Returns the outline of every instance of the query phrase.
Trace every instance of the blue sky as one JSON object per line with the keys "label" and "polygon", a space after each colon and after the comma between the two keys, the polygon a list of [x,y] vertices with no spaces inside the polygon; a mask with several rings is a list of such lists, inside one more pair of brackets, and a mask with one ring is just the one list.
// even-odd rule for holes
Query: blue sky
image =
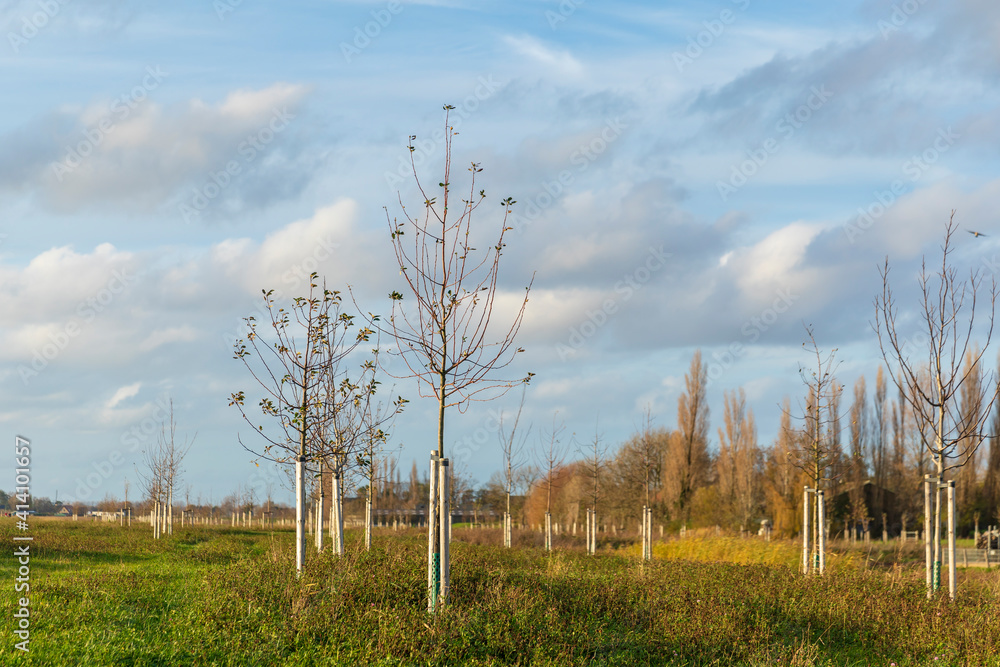
{"label": "blue sky", "polygon": [[[76,2],[11,0],[0,5],[0,63],[7,103],[0,107],[2,366],[0,423],[35,442],[34,491],[63,499],[120,495],[166,398],[173,398],[180,432],[197,436],[184,477],[197,494],[217,501],[240,485],[260,485],[261,474],[235,440],[252,436],[226,398],[251,383],[227,343],[264,288],[302,289],[294,271],[313,262],[334,287],[352,286],[367,309],[386,313],[388,291],[399,288],[382,208],[413,195],[412,181],[398,177],[408,135],[417,135],[424,178],[438,178],[443,150],[430,139],[443,122],[442,104],[455,104],[455,163],[481,162],[481,183],[494,203],[509,195],[519,201],[500,283],[508,305],[535,273],[516,371],[535,372],[525,419],[541,430],[555,414],[582,440],[599,428],[610,443],[627,438],[649,405],[658,425],[672,427],[691,352],[700,348],[713,371],[710,399],[718,419],[724,390],[746,388],[765,445],[775,436],[782,397],[802,395],[804,322],[813,325],[821,346],[838,348],[839,378],[849,387],[860,373],[873,378],[880,355],[870,326],[881,261],[889,255],[903,306],[916,305],[913,280],[921,255],[935,253],[951,209],[960,225],[990,236],[961,235],[954,259],[963,270],[996,268],[999,140],[1000,6],[986,0],[816,3],[735,1],[655,3],[430,0],[425,2]],[[450,417],[447,437],[466,474],[484,482],[501,461],[489,412],[516,408],[510,396]],[[435,437],[432,404],[403,382],[395,390],[413,400],[393,432],[405,473],[414,458],[422,471]],[[483,208],[482,225],[495,224],[500,205]]]}

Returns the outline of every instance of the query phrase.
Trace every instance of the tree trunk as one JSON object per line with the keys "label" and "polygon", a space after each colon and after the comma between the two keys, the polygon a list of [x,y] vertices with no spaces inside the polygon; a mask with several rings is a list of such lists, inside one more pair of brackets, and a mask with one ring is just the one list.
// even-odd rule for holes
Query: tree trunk
{"label": "tree trunk", "polygon": [[438,490],[439,470],[439,456],[432,452],[430,462],[428,507],[427,512],[428,544],[428,613],[435,613],[437,609],[440,571],[440,558],[439,554],[440,543],[437,539],[438,503],[440,498]]}
{"label": "tree trunk", "polygon": [[344,529],[342,495],[342,471],[339,463],[333,472],[331,508],[333,515],[333,524],[331,527],[334,553],[339,556],[343,556],[345,552],[344,545]]}
{"label": "tree trunk", "polygon": [[322,552],[324,548],[324,533],[325,503],[325,490],[323,482],[323,467],[321,463],[320,467],[319,480],[320,490],[316,515],[317,518],[315,535],[317,552]]}
{"label": "tree trunk", "polygon": [[442,458],[439,467],[440,472],[439,491],[441,498],[440,506],[441,510],[440,527],[440,583],[439,604],[448,604],[450,595],[450,548],[451,526],[450,483],[450,467],[448,458]]}
{"label": "tree trunk", "polygon": [[948,481],[947,493],[948,515],[948,554],[949,570],[948,574],[949,590],[949,596],[954,601],[956,593],[956,568],[955,557],[956,553],[955,544],[955,513],[956,509],[955,498],[955,480]]}
{"label": "tree trunk", "polygon": [[819,527],[819,537],[817,545],[818,549],[818,570],[821,575],[825,573],[825,558],[826,536],[825,505],[825,492],[822,490],[817,490],[816,494],[817,498],[817,523]]}
{"label": "tree trunk", "polygon": [[300,577],[304,567],[306,544],[306,529],[305,522],[306,518],[305,475],[305,456],[300,456],[296,462],[296,572]]}
{"label": "tree trunk", "polygon": [[934,588],[933,583],[933,552],[931,540],[932,506],[932,498],[931,487],[933,478],[929,475],[925,475],[924,482],[924,531],[925,553],[925,575],[928,600],[932,597]]}
{"label": "tree trunk", "polygon": [[366,499],[365,522],[365,544],[366,550],[371,550],[372,540],[373,499],[372,481],[369,482],[368,498]]}
{"label": "tree trunk", "polygon": [[810,524],[809,518],[811,508],[810,507],[809,489],[807,486],[804,491],[803,510],[803,528],[802,532],[803,538],[803,557],[802,568],[803,574],[808,574],[810,570],[810,546],[809,542]]}

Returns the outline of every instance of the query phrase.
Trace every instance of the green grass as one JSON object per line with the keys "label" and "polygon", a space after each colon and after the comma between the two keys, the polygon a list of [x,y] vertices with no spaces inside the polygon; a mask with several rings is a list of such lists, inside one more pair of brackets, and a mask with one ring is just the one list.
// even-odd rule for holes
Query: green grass
{"label": "green grass", "polygon": [[[377,533],[373,552],[361,551],[359,535],[350,532],[346,557],[311,554],[304,577],[294,577],[291,533],[188,529],[154,542],[146,529],[36,520],[33,525],[31,654],[15,652],[9,629],[0,648],[0,664],[53,665],[637,665],[1000,665],[1000,582],[997,571],[963,573],[959,601],[925,600],[919,570],[866,571],[845,566],[823,578],[804,578],[780,561],[791,556],[790,545],[755,543],[760,548],[778,550],[773,563],[751,553],[749,547],[729,543],[711,555],[702,544],[701,561],[659,558],[645,565],[625,551],[589,557],[576,550],[547,555],[535,548],[514,550],[456,542],[453,547],[453,604],[435,617],[425,613],[426,543],[418,531]],[[4,609],[14,608],[13,583],[3,587]],[[2,560],[3,577],[11,583],[15,566],[10,558]],[[8,524],[0,533],[10,546],[12,529]],[[709,562],[730,558],[749,563]]]}

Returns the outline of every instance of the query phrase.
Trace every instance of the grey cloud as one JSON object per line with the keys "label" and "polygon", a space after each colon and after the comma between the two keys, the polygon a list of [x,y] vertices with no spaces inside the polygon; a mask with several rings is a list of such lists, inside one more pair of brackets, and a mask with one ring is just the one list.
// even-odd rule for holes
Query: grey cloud
{"label": "grey cloud", "polygon": [[[140,79],[154,84],[138,98],[118,98],[105,106],[57,113],[11,132],[0,144],[0,189],[32,192],[41,205],[64,214],[88,209],[151,212],[167,203],[192,201],[197,193],[210,194],[206,203],[215,206],[224,203],[238,212],[299,194],[309,181],[316,161],[309,159],[310,149],[306,133],[295,124],[306,89],[282,83],[259,91],[236,91],[215,106],[198,101],[162,108],[152,101],[157,86],[170,84],[170,73],[150,66]],[[232,174],[226,174],[227,165],[234,165]],[[152,70],[158,73],[155,77],[145,75]]]}

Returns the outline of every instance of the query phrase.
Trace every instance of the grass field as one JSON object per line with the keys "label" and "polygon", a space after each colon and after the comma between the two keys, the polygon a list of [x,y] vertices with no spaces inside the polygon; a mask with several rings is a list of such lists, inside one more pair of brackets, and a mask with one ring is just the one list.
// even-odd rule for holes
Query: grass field
{"label": "grass field", "polygon": [[[644,565],[626,549],[590,557],[577,550],[558,551],[549,557],[535,547],[507,551],[492,545],[455,542],[452,553],[453,605],[433,618],[425,612],[426,542],[418,532],[377,534],[372,553],[360,550],[360,535],[348,532],[348,554],[342,558],[312,554],[302,579],[294,577],[291,532],[183,529],[170,538],[154,542],[146,528],[35,520],[31,570],[31,652],[15,651],[10,612],[0,654],[2,665],[589,665],[1000,665],[1000,577],[996,570],[962,573],[959,600],[925,600],[920,569],[863,570],[844,561],[825,578],[805,578],[783,563],[796,552],[792,543],[726,540],[691,542],[688,555],[672,543],[657,546],[655,561]],[[6,610],[15,609],[15,561],[5,558],[3,600]],[[12,524],[0,531],[11,546]]]}

